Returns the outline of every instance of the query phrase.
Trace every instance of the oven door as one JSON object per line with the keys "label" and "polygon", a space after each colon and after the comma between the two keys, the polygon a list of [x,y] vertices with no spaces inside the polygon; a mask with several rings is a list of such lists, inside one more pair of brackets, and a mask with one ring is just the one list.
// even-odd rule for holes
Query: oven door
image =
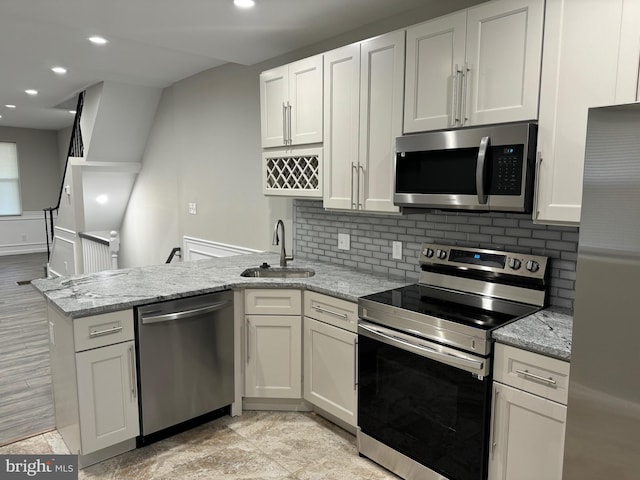
{"label": "oven door", "polygon": [[[361,321],[358,330],[358,434],[371,443],[371,439],[401,455],[390,459],[388,450],[378,459],[375,452],[380,448],[359,448],[360,453],[407,478],[424,478],[462,480],[485,480],[487,473],[491,379],[489,378],[490,366],[488,360],[367,322]],[[417,471],[413,462],[426,467],[428,471]],[[401,465],[407,456],[412,466]]]}

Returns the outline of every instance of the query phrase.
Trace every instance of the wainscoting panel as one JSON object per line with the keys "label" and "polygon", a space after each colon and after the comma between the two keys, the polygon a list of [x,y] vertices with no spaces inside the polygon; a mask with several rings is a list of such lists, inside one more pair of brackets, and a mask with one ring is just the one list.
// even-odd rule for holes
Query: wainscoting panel
{"label": "wainscoting panel", "polygon": [[44,216],[44,212],[33,211],[14,216],[0,216],[0,256],[33,253],[46,252],[46,237]]}
{"label": "wainscoting panel", "polygon": [[260,251],[239,246],[231,245],[187,236],[183,236],[182,256],[184,261],[204,259],[207,258],[217,258],[250,253],[263,253]]}

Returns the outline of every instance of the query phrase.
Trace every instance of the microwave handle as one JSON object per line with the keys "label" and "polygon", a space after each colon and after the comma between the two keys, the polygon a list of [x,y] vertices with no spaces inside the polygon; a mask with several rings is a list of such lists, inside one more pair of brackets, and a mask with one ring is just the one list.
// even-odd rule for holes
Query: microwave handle
{"label": "microwave handle", "polygon": [[486,157],[488,149],[490,145],[490,137],[486,136],[481,139],[477,160],[476,175],[476,185],[478,200],[479,204],[486,204],[488,200],[488,196],[485,190]]}

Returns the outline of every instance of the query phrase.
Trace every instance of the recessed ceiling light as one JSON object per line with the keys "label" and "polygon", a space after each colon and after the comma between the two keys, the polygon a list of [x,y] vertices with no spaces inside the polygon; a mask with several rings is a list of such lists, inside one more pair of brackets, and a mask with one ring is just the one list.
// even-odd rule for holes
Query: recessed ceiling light
{"label": "recessed ceiling light", "polygon": [[108,39],[107,41],[105,38],[98,36],[93,36],[88,38],[89,41],[95,44],[102,45],[108,43]]}
{"label": "recessed ceiling light", "polygon": [[0,120],[2,117],[2,115],[0,115]]}
{"label": "recessed ceiling light", "polygon": [[68,113],[75,115],[77,113],[76,110],[68,110]]}
{"label": "recessed ceiling light", "polygon": [[38,91],[33,89],[29,89],[25,90],[25,93],[31,96],[34,96],[38,94]]}
{"label": "recessed ceiling light", "polygon": [[6,108],[15,109],[16,107],[16,105],[10,104],[6,104],[5,106]]}
{"label": "recessed ceiling light", "polygon": [[108,203],[108,196],[105,194],[101,194],[96,197],[96,202],[102,205]]}
{"label": "recessed ceiling light", "polygon": [[256,1],[252,0],[234,0],[234,5],[235,5],[240,8],[250,8],[254,6]]}
{"label": "recessed ceiling light", "polygon": [[54,73],[62,75],[67,73],[67,69],[63,67],[59,66],[55,66],[50,69],[54,72]]}

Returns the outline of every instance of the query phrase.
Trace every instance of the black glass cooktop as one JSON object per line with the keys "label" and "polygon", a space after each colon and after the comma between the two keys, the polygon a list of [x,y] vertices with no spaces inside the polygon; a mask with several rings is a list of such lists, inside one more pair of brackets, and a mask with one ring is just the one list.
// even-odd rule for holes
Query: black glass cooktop
{"label": "black glass cooktop", "polygon": [[367,300],[402,309],[486,330],[494,329],[523,316],[534,312],[539,309],[534,306],[505,301],[467,293],[461,293],[418,284],[414,284],[400,288],[386,291],[362,297],[363,300]]}

